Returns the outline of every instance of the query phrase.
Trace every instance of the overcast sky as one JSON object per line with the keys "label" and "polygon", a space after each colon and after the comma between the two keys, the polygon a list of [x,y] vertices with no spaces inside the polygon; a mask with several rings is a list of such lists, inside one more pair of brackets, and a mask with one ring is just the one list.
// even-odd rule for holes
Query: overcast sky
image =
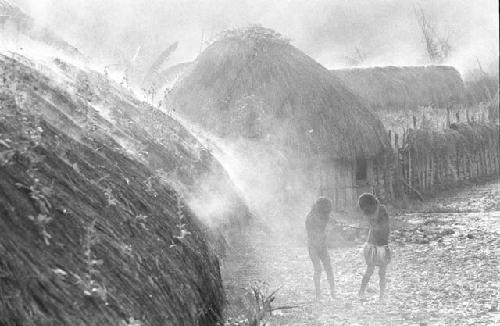
{"label": "overcast sky", "polygon": [[328,68],[342,67],[347,64],[346,56],[353,56],[357,47],[367,56],[367,64],[380,65],[425,64],[425,48],[414,12],[414,6],[421,6],[440,35],[449,39],[454,51],[449,63],[463,71],[476,65],[476,56],[485,67],[498,67],[498,0],[435,0],[431,1],[375,0],[319,0],[315,1],[265,0],[97,0],[14,0],[27,12],[40,22],[52,28],[88,55],[99,60],[110,62],[121,56],[132,57],[138,47],[142,47],[142,60],[150,61],[170,43],[179,40],[179,48],[172,61],[178,62],[194,59],[204,45],[201,37],[206,41],[224,29],[257,24],[274,29],[292,40],[292,44],[308,54]]}

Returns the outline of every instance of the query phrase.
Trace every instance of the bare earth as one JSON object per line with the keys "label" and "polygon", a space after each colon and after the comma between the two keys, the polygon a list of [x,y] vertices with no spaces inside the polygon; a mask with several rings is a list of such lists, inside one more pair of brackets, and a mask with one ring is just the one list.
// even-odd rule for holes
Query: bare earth
{"label": "bare earth", "polygon": [[374,273],[368,289],[367,301],[361,302],[356,296],[365,266],[360,251],[362,244],[344,248],[329,249],[336,280],[336,300],[329,299],[326,278],[323,273],[322,285],[323,299],[319,303],[313,301],[312,268],[304,242],[261,234],[247,235],[234,245],[233,252],[225,262],[223,271],[229,304],[228,316],[236,317],[242,313],[244,304],[240,301],[245,292],[244,288],[257,280],[267,281],[270,289],[281,287],[272,306],[298,305],[297,308],[274,311],[267,325],[491,325],[500,324],[500,314],[498,306],[500,283],[499,273],[500,247],[500,183],[496,181],[437,198],[428,204],[428,213],[415,213],[394,217],[395,224],[403,225],[393,232],[391,245],[394,255],[388,273],[388,294],[384,303],[378,303],[378,273]]}

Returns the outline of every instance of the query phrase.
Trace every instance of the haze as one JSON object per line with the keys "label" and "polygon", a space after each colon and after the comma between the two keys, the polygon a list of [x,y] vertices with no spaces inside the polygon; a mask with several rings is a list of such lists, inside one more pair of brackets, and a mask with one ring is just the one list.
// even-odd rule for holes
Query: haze
{"label": "haze", "polygon": [[110,64],[126,58],[132,58],[139,48],[138,63],[147,66],[171,43],[179,40],[179,48],[170,60],[171,64],[193,60],[215,35],[225,29],[257,24],[274,29],[289,38],[293,44],[328,68],[336,68],[349,66],[349,57],[356,56],[357,48],[365,58],[362,65],[405,65],[426,64],[425,46],[414,12],[415,7],[422,8],[440,36],[448,38],[453,50],[451,57],[447,63],[455,66],[463,73],[477,66],[477,59],[488,72],[498,73],[499,39],[498,2],[493,0],[468,1],[464,0],[412,1],[383,0],[379,1],[356,0],[280,1],[248,0],[239,1],[227,0],[201,1],[184,0],[15,0],[24,10],[39,22],[51,28],[76,46],[84,53],[100,62]]}

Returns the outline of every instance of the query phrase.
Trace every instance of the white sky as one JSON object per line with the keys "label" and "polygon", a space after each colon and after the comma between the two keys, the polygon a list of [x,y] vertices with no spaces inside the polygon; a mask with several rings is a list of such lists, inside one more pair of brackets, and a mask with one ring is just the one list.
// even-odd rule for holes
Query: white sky
{"label": "white sky", "polygon": [[173,41],[180,41],[174,60],[179,62],[194,59],[199,52],[203,34],[205,41],[223,29],[258,24],[274,29],[292,40],[292,44],[308,54],[329,68],[346,66],[346,56],[353,56],[356,46],[368,56],[368,64],[386,65],[421,64],[425,61],[424,45],[413,10],[415,4],[423,7],[441,35],[448,36],[454,51],[449,63],[458,67],[462,72],[476,65],[477,57],[486,68],[498,69],[499,33],[498,0],[436,0],[432,1],[390,0],[314,0],[302,1],[280,0],[72,0],[14,0],[38,21],[49,26],[88,55],[98,59],[110,62],[120,55],[132,57],[139,45],[143,48],[143,60],[149,62]]}

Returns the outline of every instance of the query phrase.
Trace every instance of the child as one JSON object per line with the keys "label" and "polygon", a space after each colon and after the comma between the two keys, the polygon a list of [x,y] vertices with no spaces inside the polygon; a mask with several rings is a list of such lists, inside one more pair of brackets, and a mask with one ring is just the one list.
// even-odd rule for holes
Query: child
{"label": "child", "polygon": [[327,247],[326,234],[325,230],[332,210],[332,203],[330,199],[323,197],[316,200],[305,222],[308,239],[308,245],[309,255],[312,261],[314,270],[313,278],[315,287],[316,300],[319,300],[321,296],[320,284],[321,272],[321,262],[325,270],[330,287],[330,293],[333,299],[334,295],[334,278]]}
{"label": "child", "polygon": [[363,252],[367,267],[366,271],[363,277],[359,294],[360,298],[364,296],[365,289],[376,266],[380,267],[379,269],[380,301],[384,299],[385,286],[386,282],[385,278],[387,265],[391,262],[391,254],[388,245],[389,231],[389,218],[385,206],[379,204],[378,200],[371,194],[365,193],[359,197],[359,205],[365,216],[369,218],[369,228],[368,239],[364,247]]}

